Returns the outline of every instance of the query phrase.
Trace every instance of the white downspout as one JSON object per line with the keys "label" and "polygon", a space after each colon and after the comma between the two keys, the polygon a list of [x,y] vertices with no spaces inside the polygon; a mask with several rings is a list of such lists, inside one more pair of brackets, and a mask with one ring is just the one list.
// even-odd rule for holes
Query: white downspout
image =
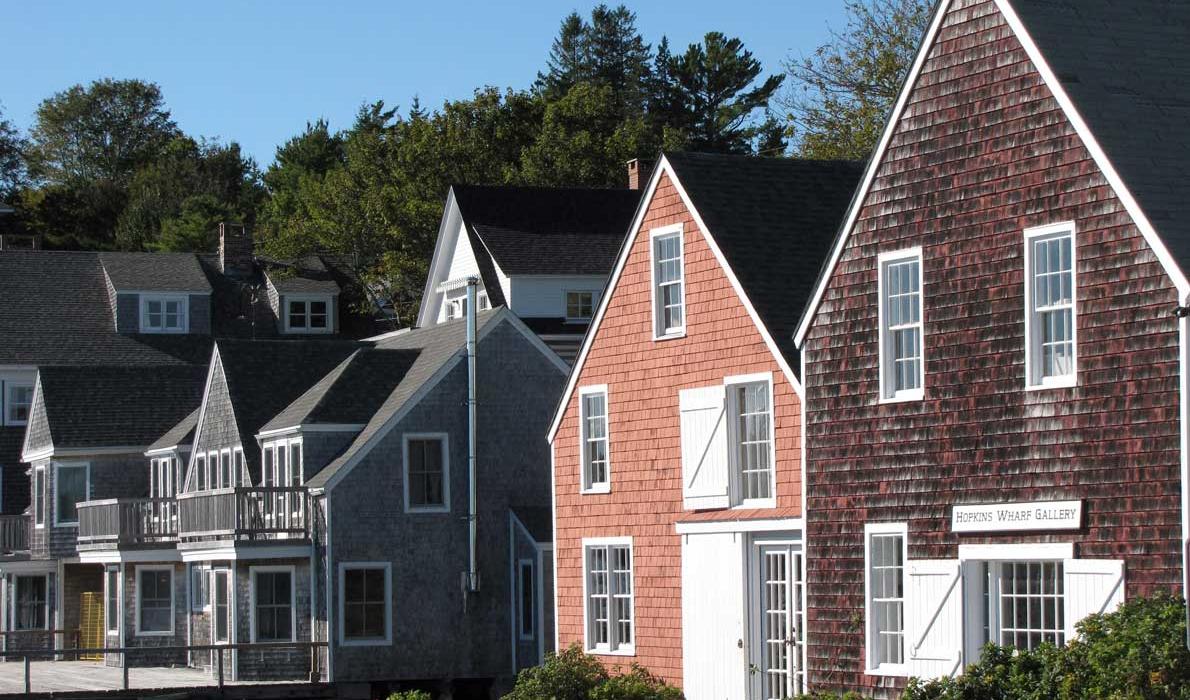
{"label": "white downspout", "polygon": [[466,334],[466,344],[468,375],[468,463],[469,497],[468,516],[469,538],[469,568],[467,573],[466,590],[472,593],[479,591],[479,577],[477,563],[477,478],[476,459],[477,427],[476,340],[477,292],[478,278],[473,276],[467,279]]}

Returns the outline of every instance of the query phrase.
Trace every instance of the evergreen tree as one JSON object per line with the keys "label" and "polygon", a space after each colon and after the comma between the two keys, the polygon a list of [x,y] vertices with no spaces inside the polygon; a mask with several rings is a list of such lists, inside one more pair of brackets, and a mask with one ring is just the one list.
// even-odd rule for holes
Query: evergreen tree
{"label": "evergreen tree", "polygon": [[588,26],[577,12],[572,12],[563,19],[558,36],[553,40],[545,74],[539,71],[535,88],[548,99],[555,99],[565,94],[576,83],[590,78],[590,67],[588,43]]}
{"label": "evergreen tree", "polygon": [[590,80],[596,84],[608,86],[622,118],[633,119],[644,114],[648,97],[651,74],[650,63],[651,55],[649,45],[645,43],[636,28],[636,16],[622,4],[613,9],[601,4],[594,9],[588,26],[586,43],[590,68]]}
{"label": "evergreen tree", "polygon": [[25,145],[24,140],[14,125],[3,117],[4,112],[0,111],[0,203],[9,202],[24,185],[26,177],[24,156],[23,152]]}

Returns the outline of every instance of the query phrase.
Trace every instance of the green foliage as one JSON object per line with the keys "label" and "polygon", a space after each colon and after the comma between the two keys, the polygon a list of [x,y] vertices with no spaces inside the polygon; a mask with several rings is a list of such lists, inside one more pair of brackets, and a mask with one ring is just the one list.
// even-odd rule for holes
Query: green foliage
{"label": "green foliage", "polygon": [[387,700],[433,700],[433,696],[429,692],[418,690],[407,690],[390,693],[387,697]]}
{"label": "green foliage", "polygon": [[610,674],[598,660],[584,653],[579,645],[575,644],[557,654],[549,654],[542,666],[525,669],[518,675],[515,687],[503,700],[681,700],[683,696],[680,690],[668,685],[634,663],[626,673]]}
{"label": "green foliage", "polygon": [[3,112],[0,110],[0,202],[7,202],[16,194],[25,183],[26,174],[23,153],[25,146],[24,139],[11,122],[3,118]]}
{"label": "green foliage", "polygon": [[1079,636],[1060,649],[1047,644],[1034,651],[1020,651],[989,645],[983,650],[980,662],[969,667],[961,677],[929,681],[911,680],[902,700],[1078,700],[1084,698],[1108,698],[1122,700],[1154,700],[1168,698],[1190,698],[1190,654],[1186,647],[1185,605],[1181,599],[1159,595],[1130,600],[1112,613],[1090,616],[1077,625]]}
{"label": "green foliage", "polygon": [[842,32],[832,31],[829,40],[809,56],[787,61],[785,67],[793,88],[780,100],[788,113],[788,121],[797,153],[803,157],[863,159],[868,157],[875,145],[916,53],[935,4],[932,0],[844,0],[848,23]]}

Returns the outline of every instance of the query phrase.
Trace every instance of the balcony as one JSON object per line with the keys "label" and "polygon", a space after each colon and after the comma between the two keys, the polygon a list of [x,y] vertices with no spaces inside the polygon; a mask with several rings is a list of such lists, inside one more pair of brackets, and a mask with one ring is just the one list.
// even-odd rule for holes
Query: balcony
{"label": "balcony", "polygon": [[78,543],[80,550],[171,547],[177,542],[178,526],[178,502],[171,498],[122,498],[82,502],[78,505],[79,523]]}
{"label": "balcony", "polygon": [[19,552],[28,552],[30,545],[29,535],[31,518],[27,515],[0,515],[0,555],[8,555]]}
{"label": "balcony", "polygon": [[181,543],[194,543],[218,541],[257,542],[281,540],[306,540],[309,536],[308,520],[309,506],[306,487],[235,487],[182,494],[178,496],[179,534]]}

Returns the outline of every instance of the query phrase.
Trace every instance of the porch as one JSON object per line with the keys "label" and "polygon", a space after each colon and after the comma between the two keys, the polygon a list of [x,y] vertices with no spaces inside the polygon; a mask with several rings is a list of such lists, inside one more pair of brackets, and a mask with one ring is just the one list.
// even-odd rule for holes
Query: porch
{"label": "porch", "polygon": [[[34,693],[52,693],[120,690],[124,688],[123,668],[104,665],[102,661],[39,661],[29,662],[30,691]],[[134,667],[129,669],[127,688],[132,689],[162,689],[212,686],[216,684],[210,673],[202,670],[183,667]],[[25,664],[18,662],[0,663],[0,694],[23,694],[25,690]],[[230,685],[252,685],[260,682],[226,682]]]}

